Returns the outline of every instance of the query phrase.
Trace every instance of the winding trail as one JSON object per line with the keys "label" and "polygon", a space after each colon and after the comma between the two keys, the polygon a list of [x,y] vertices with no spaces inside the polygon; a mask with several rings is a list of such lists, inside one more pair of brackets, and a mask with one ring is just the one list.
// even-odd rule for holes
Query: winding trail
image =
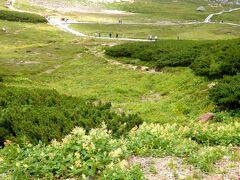
{"label": "winding trail", "polygon": [[[109,40],[128,41],[134,41],[149,42],[154,40],[143,39],[127,38],[118,38],[102,37],[98,37],[85,34],[75,30],[69,27],[69,25],[74,24],[108,24],[106,25],[119,24],[117,23],[107,23],[87,22],[81,22],[73,20],[70,20],[66,22],[56,17],[48,17],[47,20],[49,24],[58,28],[64,31],[72,34],[77,36],[84,37],[100,39]],[[222,11],[217,13],[213,13],[207,16],[205,20],[201,22],[195,22],[197,21],[191,22],[177,23],[173,22],[165,23],[165,24],[160,22],[156,23],[124,23],[122,24],[131,25],[186,25],[203,24],[207,24],[211,23],[218,24],[224,24],[234,26],[240,26],[240,24],[230,23],[223,23],[211,22],[211,18],[216,15],[220,15],[224,13],[228,13],[233,11],[240,10],[240,8],[235,8],[233,9],[228,10],[224,10]],[[14,6],[16,0],[11,0],[12,3],[8,5],[8,8],[15,11],[22,12],[34,13],[34,12],[16,9]]]}
{"label": "winding trail", "polygon": [[109,40],[113,40],[126,41],[140,41],[145,42],[150,41],[152,40],[142,39],[125,38],[118,38],[102,37],[98,37],[87,35],[83,33],[77,31],[69,27],[69,25],[72,23],[67,23],[62,21],[62,20],[56,18],[50,17],[48,19],[49,24],[50,24],[66,32],[68,32],[77,36],[84,37],[93,38]]}
{"label": "winding trail", "polygon": [[[213,13],[208,16],[207,17],[204,21],[204,23],[211,23],[211,18],[216,15],[220,15],[224,13],[227,13],[235,11],[240,10],[240,8],[235,8],[233,9],[228,10],[224,10],[222,11],[217,13]],[[230,23],[229,25],[240,25],[238,24]]]}

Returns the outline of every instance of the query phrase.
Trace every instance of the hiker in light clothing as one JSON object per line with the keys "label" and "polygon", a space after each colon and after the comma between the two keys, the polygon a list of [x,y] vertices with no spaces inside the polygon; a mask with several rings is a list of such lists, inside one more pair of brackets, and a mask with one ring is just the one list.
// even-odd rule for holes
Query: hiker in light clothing
{"label": "hiker in light clothing", "polygon": [[156,37],[155,35],[154,40],[157,41],[158,39],[157,35]]}

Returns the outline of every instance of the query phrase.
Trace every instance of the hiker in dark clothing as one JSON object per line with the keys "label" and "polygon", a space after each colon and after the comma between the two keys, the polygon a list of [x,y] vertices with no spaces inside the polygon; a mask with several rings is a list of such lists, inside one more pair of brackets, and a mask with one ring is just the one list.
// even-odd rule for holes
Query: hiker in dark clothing
{"label": "hiker in dark clothing", "polygon": [[112,33],[109,33],[109,37],[111,38],[112,37]]}
{"label": "hiker in dark clothing", "polygon": [[117,39],[119,35],[117,34],[119,33],[116,33],[116,37]]}

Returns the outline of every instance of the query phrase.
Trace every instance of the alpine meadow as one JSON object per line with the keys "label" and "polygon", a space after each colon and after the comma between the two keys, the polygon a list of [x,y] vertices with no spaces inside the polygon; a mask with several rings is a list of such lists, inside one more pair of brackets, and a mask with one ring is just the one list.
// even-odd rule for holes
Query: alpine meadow
{"label": "alpine meadow", "polygon": [[60,0],[0,0],[0,180],[20,180],[44,179],[61,180],[155,180],[176,179],[240,180],[240,0]]}

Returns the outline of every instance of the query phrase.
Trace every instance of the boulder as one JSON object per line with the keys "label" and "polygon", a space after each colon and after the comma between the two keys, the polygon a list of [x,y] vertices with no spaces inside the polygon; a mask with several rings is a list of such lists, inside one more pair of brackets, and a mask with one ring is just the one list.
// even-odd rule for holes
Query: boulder
{"label": "boulder", "polygon": [[8,31],[3,27],[2,30],[4,32]]}
{"label": "boulder", "polygon": [[202,6],[201,6],[197,8],[196,11],[201,12],[205,12],[207,10]]}
{"label": "boulder", "polygon": [[142,66],[141,69],[143,71],[149,71],[149,67],[145,66]]}
{"label": "boulder", "polygon": [[202,123],[207,122],[210,120],[214,118],[214,113],[209,112],[207,113],[202,115],[198,118],[199,122],[204,122]]}

